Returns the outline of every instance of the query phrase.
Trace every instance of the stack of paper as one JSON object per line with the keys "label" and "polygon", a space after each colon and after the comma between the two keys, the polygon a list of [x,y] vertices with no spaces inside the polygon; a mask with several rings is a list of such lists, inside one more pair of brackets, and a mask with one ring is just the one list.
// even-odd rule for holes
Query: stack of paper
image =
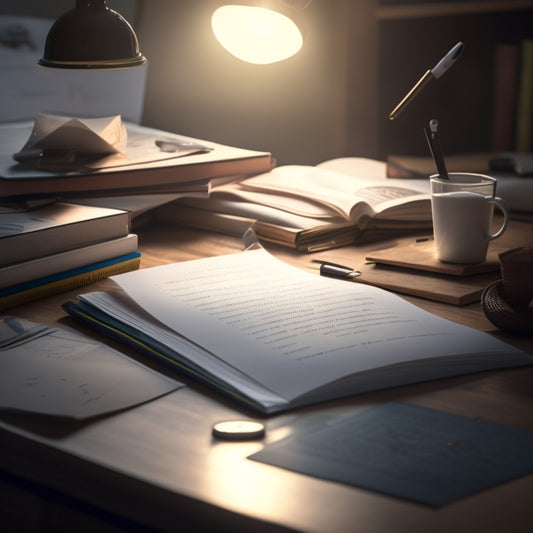
{"label": "stack of paper", "polygon": [[374,287],[321,277],[284,264],[260,248],[241,253],[161,266],[112,277],[123,292],[85,294],[65,305],[65,309],[75,317],[157,358],[257,410],[268,413],[382,388],[494,368],[532,364],[531,356],[484,333],[439,318],[390,293]]}

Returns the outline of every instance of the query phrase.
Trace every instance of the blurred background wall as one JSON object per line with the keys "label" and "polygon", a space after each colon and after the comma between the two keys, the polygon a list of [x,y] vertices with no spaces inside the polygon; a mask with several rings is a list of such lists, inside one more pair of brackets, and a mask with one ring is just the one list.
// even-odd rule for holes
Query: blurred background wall
{"label": "blurred background wall", "polygon": [[211,13],[224,2],[217,0],[148,0],[140,2],[138,36],[150,61],[143,120],[146,124],[164,129],[178,130],[193,136],[254,149],[272,151],[279,162],[312,163],[344,153],[346,140],[348,3],[343,0],[314,1],[304,11],[306,24],[304,46],[299,53],[285,61],[268,65],[253,65],[236,59],[220,46],[212,33],[210,23]]}
{"label": "blurred background wall", "polygon": [[[496,49],[503,44],[521,45],[525,39],[533,39],[533,1],[473,0],[432,2],[417,0],[313,0],[303,12],[306,21],[304,47],[295,57],[273,65],[251,65],[234,58],[217,43],[211,31],[210,20],[212,13],[223,0],[108,0],[108,5],[123,14],[135,27],[143,53],[149,58],[141,88],[136,81],[127,82],[123,94],[142,99],[138,120],[148,126],[222,143],[272,152],[280,164],[315,164],[324,160],[345,155],[384,158],[392,154],[429,156],[422,129],[430,119],[437,118],[441,126],[441,140],[445,154],[492,150],[491,137],[494,127],[492,111],[496,98],[494,91]],[[460,39],[466,44],[462,57],[443,78],[431,83],[397,120],[390,122],[387,115],[425,71],[433,66]],[[75,0],[0,0],[0,14],[15,14],[54,18],[74,6]],[[0,101],[0,121],[9,106],[9,102]],[[518,110],[508,109],[515,119]],[[4,71],[2,82],[10,82]],[[88,107],[81,106],[80,113],[87,112]]]}
{"label": "blurred background wall", "polygon": [[[135,27],[143,53],[149,58],[143,107],[142,122],[146,125],[226,144],[273,152],[279,163],[311,164],[347,153],[348,57],[350,36],[354,26],[349,23],[351,4],[358,4],[344,0],[314,0],[305,11],[306,31],[303,49],[295,56],[283,62],[270,65],[254,65],[242,62],[225,51],[214,38],[210,24],[211,13],[223,2],[219,0],[109,0],[107,5],[123,14]],[[54,18],[74,6],[74,0],[15,0],[3,3],[0,12]],[[356,152],[368,155],[372,151],[361,146]],[[362,0],[362,4],[370,6],[373,0]],[[369,132],[365,132],[364,140],[369,139]]]}

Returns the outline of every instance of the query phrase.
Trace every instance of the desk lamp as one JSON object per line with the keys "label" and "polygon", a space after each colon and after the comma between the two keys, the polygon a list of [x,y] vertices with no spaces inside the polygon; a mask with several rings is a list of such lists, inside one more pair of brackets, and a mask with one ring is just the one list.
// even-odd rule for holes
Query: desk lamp
{"label": "desk lamp", "polygon": [[[299,51],[303,43],[300,12],[310,4],[310,0],[265,0],[253,2],[239,2],[229,5],[224,5],[216,9],[212,16],[211,23],[213,31],[217,39],[224,48],[236,57],[246,62],[258,64],[267,64],[281,61],[290,57]],[[299,22],[298,26],[295,21]]]}
{"label": "desk lamp", "polygon": [[108,8],[106,0],[76,0],[75,7],[61,16],[53,25],[49,32],[46,40],[44,54],[38,63],[46,67],[72,69],[118,69],[139,66],[146,63],[146,58],[140,53],[137,38],[130,24],[118,13]]}

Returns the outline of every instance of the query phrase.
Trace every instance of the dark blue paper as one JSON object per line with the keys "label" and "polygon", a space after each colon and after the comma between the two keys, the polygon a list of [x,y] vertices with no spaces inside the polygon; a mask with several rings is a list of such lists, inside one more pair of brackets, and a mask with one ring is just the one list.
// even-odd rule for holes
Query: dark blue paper
{"label": "dark blue paper", "polygon": [[406,404],[391,402],[327,422],[306,424],[304,428],[297,427],[289,437],[267,446],[249,458],[251,459],[316,477],[348,484],[437,507],[524,475],[533,471],[533,431],[525,430]]}

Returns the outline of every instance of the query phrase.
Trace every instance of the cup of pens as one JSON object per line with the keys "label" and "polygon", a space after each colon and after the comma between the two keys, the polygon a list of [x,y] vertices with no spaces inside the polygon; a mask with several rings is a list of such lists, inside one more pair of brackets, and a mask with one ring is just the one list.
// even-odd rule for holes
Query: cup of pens
{"label": "cup of pens", "polygon": [[[485,261],[489,242],[501,236],[507,227],[509,217],[509,213],[502,199],[495,196],[496,188],[496,180],[490,176],[474,173],[462,173],[452,172],[445,175],[437,174],[430,176],[432,214],[434,237],[437,258],[443,262],[467,264],[479,263]],[[494,208],[500,210],[503,216],[503,221],[497,230],[493,231],[493,216]]]}

